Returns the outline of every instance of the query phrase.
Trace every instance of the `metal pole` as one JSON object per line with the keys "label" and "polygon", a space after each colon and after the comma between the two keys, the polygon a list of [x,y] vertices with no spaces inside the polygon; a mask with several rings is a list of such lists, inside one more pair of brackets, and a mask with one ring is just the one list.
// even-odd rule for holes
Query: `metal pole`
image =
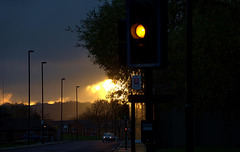
{"label": "metal pole", "polygon": [[65,80],[65,78],[62,78],[61,81],[61,127],[60,125],[61,131],[61,142],[62,140],[62,117],[63,109],[62,105],[63,99],[63,80]]}
{"label": "metal pole", "polygon": [[127,141],[128,143],[127,139],[128,141],[127,137],[127,133],[128,129],[126,128],[128,128],[127,123],[127,119],[125,117],[125,131],[124,129],[125,133],[125,150],[127,150]]}
{"label": "metal pole", "polygon": [[[152,81],[153,81],[152,77],[153,69],[146,68],[145,71],[144,75],[145,79],[145,91],[144,93],[148,100],[146,102],[146,120],[153,123],[154,114],[153,107],[153,90],[152,92],[153,85]],[[149,141],[149,143],[146,143],[146,151],[149,152],[154,152],[157,150],[153,147],[156,146],[152,143],[155,142],[150,139],[148,139]],[[156,139],[154,137],[150,137],[154,140]],[[153,134],[155,134],[155,130],[153,130]]]}
{"label": "metal pole", "polygon": [[[2,106],[4,103],[4,72],[3,75],[3,81],[2,85],[3,83],[2,94],[2,99],[3,97],[2,102]],[[1,112],[2,116],[1,115],[1,120],[3,123],[3,118],[4,112],[2,108]]]}
{"label": "metal pole", "polygon": [[136,152],[135,143],[135,101],[131,99],[130,98],[131,106],[131,152]]}
{"label": "metal pole", "polygon": [[3,101],[2,106],[4,103],[5,98],[4,95],[4,90],[5,92],[4,87],[5,87],[4,84],[4,72],[3,75],[3,92],[2,90],[3,97]]}
{"label": "metal pole", "polygon": [[42,144],[44,144],[44,138],[43,140],[44,136],[44,104],[43,106],[44,102],[44,96],[43,81],[43,64],[46,64],[48,62],[41,62],[41,67],[42,81],[42,119],[41,123],[42,129]]}
{"label": "metal pole", "polygon": [[187,0],[186,3],[187,18],[186,37],[187,44],[186,49],[186,99],[185,110],[186,128],[186,152],[194,152],[194,134],[193,115],[192,96],[192,0]]}
{"label": "metal pole", "polygon": [[30,144],[30,138],[31,140],[30,135],[30,53],[35,52],[33,50],[29,50],[28,53],[28,144]]}
{"label": "metal pole", "polygon": [[76,86],[76,127],[77,139],[78,141],[78,90],[79,86]]}

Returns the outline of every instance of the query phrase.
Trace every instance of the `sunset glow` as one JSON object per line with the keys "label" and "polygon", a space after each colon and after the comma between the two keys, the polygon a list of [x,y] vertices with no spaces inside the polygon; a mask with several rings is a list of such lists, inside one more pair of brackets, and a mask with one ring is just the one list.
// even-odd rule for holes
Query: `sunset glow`
{"label": "sunset glow", "polygon": [[[117,81],[118,82],[115,82],[111,79],[105,79],[105,80],[98,82],[94,84],[89,85],[81,92],[79,92],[79,102],[93,102],[99,99],[102,99],[107,100],[106,96],[113,92],[124,89],[124,85]],[[3,104],[9,103],[14,104],[21,104],[28,105],[28,101],[26,100],[22,100],[12,101],[14,95],[11,93],[5,93],[4,96],[4,102],[2,97],[0,97],[0,105]],[[61,100],[61,98],[57,98],[56,100],[45,100],[44,103],[51,104],[59,103]],[[71,96],[67,96],[61,101],[64,103],[70,101],[75,101],[75,98]],[[41,103],[41,101],[38,101],[34,99],[32,101],[31,99],[30,106],[38,104],[36,103]],[[122,99],[125,97],[121,97],[117,96],[112,98],[118,99]]]}
{"label": "sunset glow", "polygon": [[[50,100],[52,101],[45,101],[49,104],[54,104],[60,102],[61,102],[61,98],[57,99],[56,101]],[[62,102],[64,103],[70,101],[70,98],[69,97],[65,97]]]}
{"label": "sunset glow", "polygon": [[109,79],[107,79],[105,80],[92,85],[87,86],[87,88],[86,89],[89,94],[92,94],[99,99],[106,99],[106,95],[109,93],[120,90],[121,88],[122,90],[122,85],[119,83],[114,83],[113,80]]}
{"label": "sunset glow", "polygon": [[55,101],[49,101],[48,104],[55,104]]}
{"label": "sunset glow", "polygon": [[4,98],[5,99],[1,98],[1,103],[0,104],[9,103],[11,103],[11,99],[12,95],[11,93],[4,93]]}

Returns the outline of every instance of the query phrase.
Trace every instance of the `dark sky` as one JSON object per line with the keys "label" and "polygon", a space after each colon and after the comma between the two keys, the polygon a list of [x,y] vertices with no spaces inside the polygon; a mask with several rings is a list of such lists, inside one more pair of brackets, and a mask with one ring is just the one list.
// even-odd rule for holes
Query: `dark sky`
{"label": "dark sky", "polygon": [[91,94],[90,90],[86,90],[87,86],[99,83],[107,78],[103,70],[99,69],[98,65],[93,65],[87,56],[88,52],[85,48],[75,47],[77,39],[74,33],[65,31],[65,28],[78,24],[80,19],[84,19],[89,11],[102,4],[97,0],[12,0],[1,0],[0,3],[0,85],[0,102],[3,98],[2,91],[4,87],[4,95],[5,101],[18,102],[22,101],[27,103],[28,99],[28,50],[34,50],[35,52],[31,54],[31,101],[41,101],[41,62],[46,60],[47,64],[44,67],[44,94],[46,102],[49,101],[58,101],[60,98],[60,81],[63,76],[67,79],[64,82],[64,96],[70,100],[75,100],[75,88],[78,84],[80,86],[79,93],[79,100],[83,102],[91,101],[98,98],[97,94]]}

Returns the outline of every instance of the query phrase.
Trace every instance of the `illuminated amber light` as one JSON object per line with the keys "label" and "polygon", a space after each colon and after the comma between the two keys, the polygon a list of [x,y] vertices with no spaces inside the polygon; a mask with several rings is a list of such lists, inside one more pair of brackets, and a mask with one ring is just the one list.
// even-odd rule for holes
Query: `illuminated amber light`
{"label": "illuminated amber light", "polygon": [[144,25],[143,27],[140,23],[136,28],[136,35],[141,38],[144,38],[145,36],[145,30]]}
{"label": "illuminated amber light", "polygon": [[141,39],[145,37],[146,31],[145,27],[142,25],[138,23],[134,24],[131,26],[131,34],[134,39]]}

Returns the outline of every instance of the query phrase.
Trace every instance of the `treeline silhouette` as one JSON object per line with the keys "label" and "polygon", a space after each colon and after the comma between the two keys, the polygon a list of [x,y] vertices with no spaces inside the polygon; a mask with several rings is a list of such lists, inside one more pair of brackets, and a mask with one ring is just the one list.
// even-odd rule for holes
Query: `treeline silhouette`
{"label": "treeline silhouette", "polygon": [[[28,105],[20,104],[15,104],[5,103],[7,104],[0,105],[0,117],[1,123],[5,121],[4,120],[8,119],[23,118],[28,118]],[[53,104],[44,103],[44,119],[50,119],[54,121],[60,121],[61,117],[61,102],[57,102]],[[63,120],[74,120],[76,117],[76,102],[74,101],[71,101],[63,103]],[[42,105],[41,103],[37,103],[36,105],[31,106],[31,111],[30,109],[31,117],[32,118],[41,119],[42,115]],[[93,104],[89,102],[87,102],[83,103],[79,102],[78,103],[78,116],[80,117],[86,110],[88,108]]]}
{"label": "treeline silhouette", "polygon": [[[61,104],[60,102],[56,102],[53,104],[49,104],[45,103],[44,106],[44,119],[50,119],[54,121],[60,121],[61,117]],[[62,112],[63,120],[74,120],[76,117],[76,101],[70,101],[63,103],[63,110]],[[78,116],[82,115],[86,110],[87,108],[91,106],[91,104],[90,102],[86,102],[84,103],[78,102]],[[37,103],[37,104],[32,106],[32,109],[37,112],[41,117],[42,113],[42,105],[41,103]]]}

